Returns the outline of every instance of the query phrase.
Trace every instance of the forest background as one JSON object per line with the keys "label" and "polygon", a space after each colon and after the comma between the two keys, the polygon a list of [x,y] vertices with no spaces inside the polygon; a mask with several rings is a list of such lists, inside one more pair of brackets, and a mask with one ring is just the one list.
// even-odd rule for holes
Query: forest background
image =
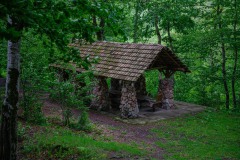
{"label": "forest background", "polygon": [[[191,74],[176,73],[174,77],[175,79],[175,99],[177,100],[199,104],[211,107],[222,108],[238,108],[240,101],[240,83],[239,58],[238,54],[240,45],[239,16],[239,3],[235,0],[215,1],[187,0],[182,1],[158,0],[137,0],[129,2],[123,0],[115,1],[110,1],[100,0],[85,4],[89,6],[93,5],[97,9],[87,12],[81,11],[73,16],[80,19],[74,26],[68,25],[64,29],[69,30],[67,38],[69,42],[74,38],[81,39],[86,39],[90,41],[102,40],[120,42],[149,43],[157,43],[170,47],[174,52],[191,70]],[[63,52],[56,47],[55,40],[46,38],[43,33],[36,33],[32,28],[23,30],[23,35],[21,47],[21,73],[21,78],[27,80],[38,79],[42,81],[47,80],[48,65],[51,63],[62,59]],[[0,58],[0,77],[6,77],[7,47],[7,41],[1,38]],[[156,96],[157,90],[156,86],[159,72],[152,71],[146,74],[148,91],[152,96]],[[55,21],[61,17],[63,13],[55,14]],[[4,24],[2,20],[1,30],[4,31]],[[83,27],[87,28],[87,32],[82,32]],[[54,13],[49,11],[49,15]],[[99,12],[95,16],[94,12]],[[50,29],[50,34],[54,34]],[[47,24],[50,26],[55,24]]]}
{"label": "forest background", "polygon": [[[219,110],[239,111],[240,97],[240,85],[239,56],[240,40],[239,21],[240,3],[236,0],[214,0],[210,1],[196,0],[136,0],[132,1],[120,0],[79,0],[65,1],[61,0],[45,1],[34,1],[24,0],[14,1],[2,0],[0,4],[0,78],[12,77],[15,81],[7,81],[5,99],[2,112],[1,129],[1,141],[0,154],[4,145],[13,145],[16,150],[17,141],[16,134],[16,113],[18,105],[18,93],[16,89],[19,72],[22,95],[20,105],[24,111],[24,117],[29,121],[34,121],[41,123],[45,120],[40,113],[41,107],[40,101],[45,92],[57,91],[50,95],[63,99],[70,100],[61,102],[63,106],[71,104],[78,106],[85,105],[82,99],[76,101],[71,94],[74,90],[70,83],[60,84],[56,90],[51,87],[56,84],[53,71],[49,69],[49,65],[56,62],[63,62],[74,61],[87,69],[93,62],[79,58],[79,51],[67,48],[68,44],[78,39],[89,42],[100,41],[105,41],[139,43],[153,43],[168,46],[191,70],[191,74],[175,73],[174,78],[175,84],[174,95],[176,100],[204,105]],[[152,96],[156,97],[159,71],[150,71],[145,73],[148,93]],[[15,75],[6,70],[7,66],[7,52],[14,61],[15,67],[20,65],[20,69],[14,70]],[[85,75],[76,78],[81,81],[91,82],[91,75]],[[68,110],[64,110],[65,124],[68,125]],[[1,88],[1,97],[5,90]],[[10,119],[6,113],[10,113]],[[20,62],[18,57],[20,54]]]}

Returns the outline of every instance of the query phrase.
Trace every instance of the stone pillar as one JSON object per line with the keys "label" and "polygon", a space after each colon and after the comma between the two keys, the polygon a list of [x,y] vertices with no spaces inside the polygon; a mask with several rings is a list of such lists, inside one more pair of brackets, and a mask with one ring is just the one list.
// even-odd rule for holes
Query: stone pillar
{"label": "stone pillar", "polygon": [[141,75],[138,79],[136,83],[135,84],[136,91],[137,95],[147,95],[146,87],[146,83],[144,75]]}
{"label": "stone pillar", "polygon": [[112,78],[111,79],[111,86],[110,90],[115,91],[121,91],[121,86],[119,80],[120,82],[120,80]]}
{"label": "stone pillar", "polygon": [[166,109],[170,109],[174,108],[174,94],[173,96],[174,90],[174,83],[173,79],[169,78],[164,78],[166,79],[159,79],[159,87],[157,101],[161,99],[162,103],[162,108]]}
{"label": "stone pillar", "polygon": [[97,77],[97,82],[94,87],[93,90],[92,95],[93,93],[94,97],[92,100],[90,107],[98,110],[107,110],[111,109],[110,100],[109,101],[108,86],[106,80],[106,78],[102,77]]}
{"label": "stone pillar", "polygon": [[120,103],[121,117],[124,118],[134,118],[138,117],[139,110],[137,101],[136,92],[134,84],[134,82],[127,81],[123,81],[122,87],[121,104]]}

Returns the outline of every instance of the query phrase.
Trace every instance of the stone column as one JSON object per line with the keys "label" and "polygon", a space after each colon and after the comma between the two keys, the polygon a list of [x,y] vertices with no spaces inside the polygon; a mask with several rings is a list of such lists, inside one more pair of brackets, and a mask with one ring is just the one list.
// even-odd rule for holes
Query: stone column
{"label": "stone column", "polygon": [[173,96],[174,90],[174,83],[173,79],[169,78],[164,78],[166,79],[159,79],[159,87],[157,101],[161,99],[162,101],[162,108],[166,109],[170,109],[174,108],[174,94]]}
{"label": "stone column", "polygon": [[134,118],[138,117],[139,110],[137,101],[136,92],[134,84],[134,82],[127,81],[123,81],[122,87],[121,104],[120,103],[121,117],[124,118]]}
{"label": "stone column", "polygon": [[141,75],[138,79],[136,83],[135,84],[136,91],[137,95],[147,95],[146,87],[146,83],[144,75]]}
{"label": "stone column", "polygon": [[92,100],[90,107],[98,110],[107,110],[111,109],[110,100],[109,101],[108,86],[106,80],[106,78],[102,77],[97,77],[97,81],[93,89],[92,95],[93,93],[94,97]]}

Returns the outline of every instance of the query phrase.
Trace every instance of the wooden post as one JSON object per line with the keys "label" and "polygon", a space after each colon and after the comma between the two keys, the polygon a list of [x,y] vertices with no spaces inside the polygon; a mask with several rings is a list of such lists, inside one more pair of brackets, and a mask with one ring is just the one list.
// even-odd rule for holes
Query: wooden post
{"label": "wooden post", "polygon": [[121,103],[120,107],[121,113],[121,117],[124,118],[134,118],[138,117],[139,110],[137,100],[135,86],[134,82],[127,81],[123,81],[122,88]]}

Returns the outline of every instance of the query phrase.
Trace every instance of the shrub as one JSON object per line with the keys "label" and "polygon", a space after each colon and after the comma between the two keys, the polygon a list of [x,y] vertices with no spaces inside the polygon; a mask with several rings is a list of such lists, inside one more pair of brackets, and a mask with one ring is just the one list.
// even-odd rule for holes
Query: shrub
{"label": "shrub", "polygon": [[43,114],[41,109],[43,105],[41,104],[43,103],[39,102],[38,97],[37,98],[34,94],[32,95],[24,95],[22,100],[20,104],[23,110],[23,116],[25,120],[31,123],[38,124],[45,124],[46,122],[46,120]]}
{"label": "shrub", "polygon": [[71,125],[78,129],[83,130],[90,130],[91,127],[87,112],[88,109],[87,106],[91,98],[91,95],[89,95],[89,91],[91,87],[92,84],[90,80],[91,78],[91,73],[85,73],[77,74],[73,72],[68,72],[69,75],[68,78],[63,81],[63,78],[55,79],[54,84],[50,97],[61,105],[63,120],[64,125],[65,125],[69,126],[70,124],[70,119],[72,115],[71,113],[71,109],[69,108],[76,108],[81,110],[82,112],[80,117],[79,118],[79,122],[76,124]]}
{"label": "shrub", "polygon": [[79,118],[78,122],[76,126],[77,129],[87,131],[91,131],[92,130],[92,126],[89,120],[88,113],[85,111],[84,110],[81,114],[81,116]]}

